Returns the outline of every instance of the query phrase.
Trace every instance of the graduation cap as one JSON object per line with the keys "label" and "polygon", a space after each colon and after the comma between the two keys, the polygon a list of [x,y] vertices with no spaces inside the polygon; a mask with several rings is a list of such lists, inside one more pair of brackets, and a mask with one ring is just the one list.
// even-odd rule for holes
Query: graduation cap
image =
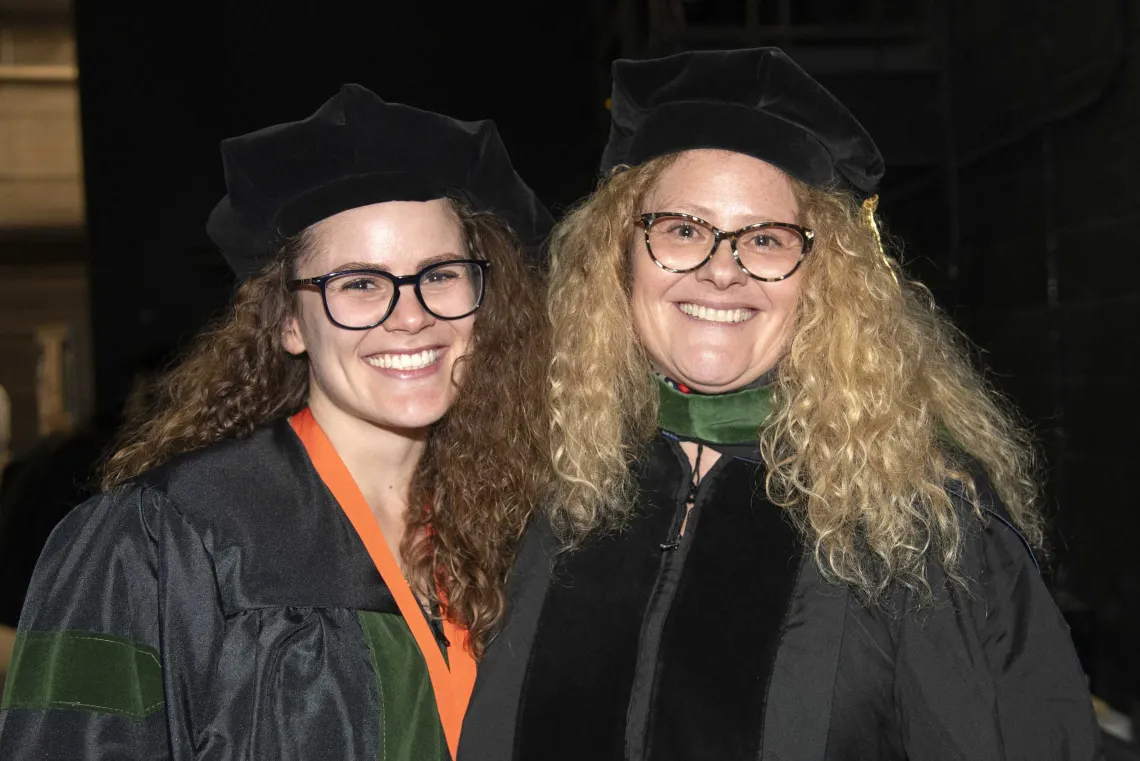
{"label": "graduation cap", "polygon": [[862,199],[873,195],[884,172],[884,161],[872,139],[848,109],[777,47],[722,51],[692,51],[652,60],[617,60],[613,65],[613,92],[611,102],[611,133],[601,161],[604,172],[619,164],[636,165],[654,157],[690,149],[711,148],[740,152],[773,164],[797,179],[815,187],[846,187]]}
{"label": "graduation cap", "polygon": [[352,208],[389,201],[425,201],[455,196],[475,210],[493,212],[510,224],[531,256],[535,255],[552,225],[552,217],[514,170],[493,121],[466,122],[401,104],[387,103],[361,85],[347,84],[310,117],[300,121],[276,125],[221,142],[227,193],[208,217],[207,232],[240,278],[248,278],[269,264],[281,239],[295,234],[318,221]]}

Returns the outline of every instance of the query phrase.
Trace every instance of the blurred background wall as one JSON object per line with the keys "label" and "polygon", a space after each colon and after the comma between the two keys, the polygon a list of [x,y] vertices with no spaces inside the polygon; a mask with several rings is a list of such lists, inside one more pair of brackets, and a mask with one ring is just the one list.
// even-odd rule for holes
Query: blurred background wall
{"label": "blurred background wall", "polygon": [[92,410],[91,358],[77,75],[74,40],[68,3],[25,0],[0,0],[0,358],[0,381],[11,400],[9,447],[17,452],[50,433],[69,430]]}

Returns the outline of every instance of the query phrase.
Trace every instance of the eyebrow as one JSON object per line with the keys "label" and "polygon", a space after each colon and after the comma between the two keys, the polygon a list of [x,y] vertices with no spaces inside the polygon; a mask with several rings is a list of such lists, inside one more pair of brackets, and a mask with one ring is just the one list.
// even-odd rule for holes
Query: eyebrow
{"label": "eyebrow", "polygon": [[667,211],[675,211],[685,213],[704,218],[715,216],[715,212],[710,209],[699,204],[689,203],[671,203],[664,206],[662,210]]}
{"label": "eyebrow", "polygon": [[[716,216],[718,213],[697,203],[680,202],[682,203],[664,204],[659,211],[684,213],[699,217],[711,223],[710,218]],[[760,218],[755,222],[749,222],[745,227],[760,223],[769,222],[779,222],[782,221],[770,215],[755,215]]]}
{"label": "eyebrow", "polygon": [[[391,269],[388,265],[377,262],[369,262],[351,261],[341,263],[335,266],[330,272],[342,272],[352,270],[367,270],[391,273]],[[426,267],[443,262],[470,258],[452,253],[442,253],[419,260],[415,266],[415,272],[419,272]]]}

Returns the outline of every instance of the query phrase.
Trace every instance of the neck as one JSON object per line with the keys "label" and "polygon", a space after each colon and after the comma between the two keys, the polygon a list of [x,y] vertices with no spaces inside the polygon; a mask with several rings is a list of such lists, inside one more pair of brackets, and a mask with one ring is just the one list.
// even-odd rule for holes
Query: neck
{"label": "neck", "polygon": [[379,523],[389,544],[396,550],[402,539],[411,483],[417,467],[426,447],[428,429],[398,430],[388,429],[345,412],[321,394],[312,394],[309,403],[311,412],[349,471]]}

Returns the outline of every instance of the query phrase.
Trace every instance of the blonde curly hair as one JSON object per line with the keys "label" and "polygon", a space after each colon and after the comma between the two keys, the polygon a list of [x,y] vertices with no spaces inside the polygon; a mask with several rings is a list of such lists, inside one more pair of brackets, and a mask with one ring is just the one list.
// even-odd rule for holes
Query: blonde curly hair
{"label": "blonde curly hair", "polygon": [[[936,558],[953,581],[962,583],[960,560],[969,517],[955,505],[955,493],[964,494],[980,516],[970,460],[981,466],[1018,527],[1035,548],[1043,545],[1032,441],[1012,410],[971,365],[968,343],[941,312],[926,287],[906,279],[896,261],[885,256],[862,208],[851,194],[813,188],[792,179],[801,223],[817,231],[814,247],[800,271],[801,285],[792,337],[778,368],[770,416],[757,435],[767,470],[767,496],[789,512],[828,580],[850,586],[870,601],[898,582],[929,597],[926,562]],[[555,475],[549,511],[557,533],[571,547],[592,532],[620,527],[634,506],[636,483],[631,468],[656,429],[657,399],[646,356],[635,330],[630,301],[630,265],[635,217],[650,189],[678,153],[631,168],[620,167],[559,224],[552,236],[549,311],[554,333],[549,388],[552,461]]]}

